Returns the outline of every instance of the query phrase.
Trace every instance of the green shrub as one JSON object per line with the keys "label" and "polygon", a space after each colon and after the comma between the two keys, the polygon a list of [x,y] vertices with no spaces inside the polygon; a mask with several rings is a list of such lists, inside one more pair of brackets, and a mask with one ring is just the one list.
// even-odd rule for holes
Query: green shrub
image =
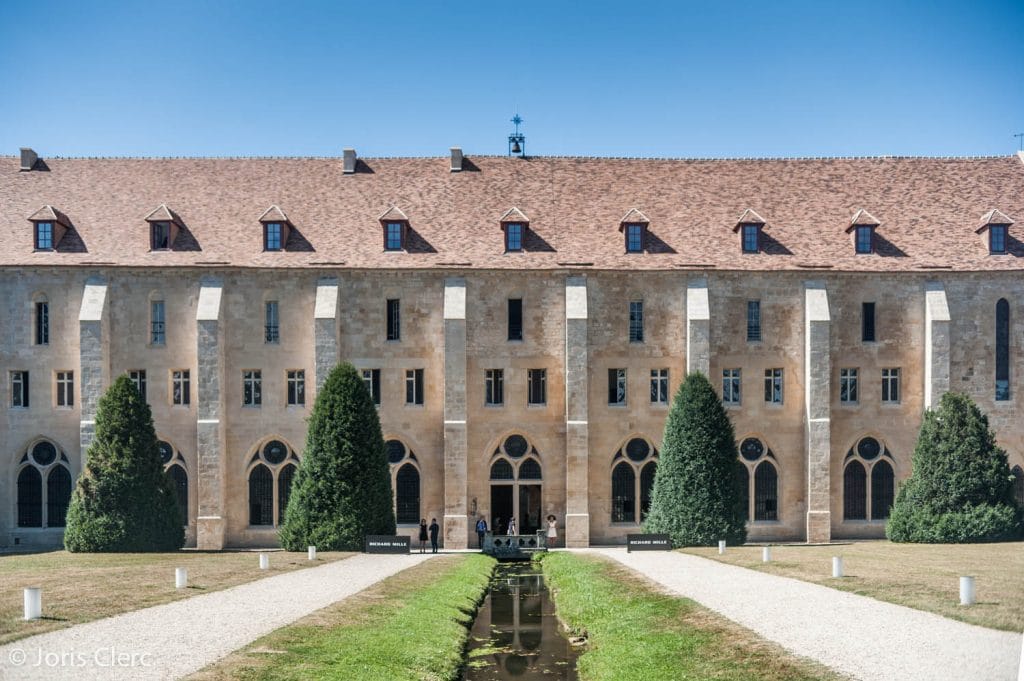
{"label": "green shrub", "polygon": [[173,484],[162,465],[150,409],[128,377],[121,375],[99,401],[95,425],[95,436],[87,452],[85,469],[77,481],[68,512],[64,540],[66,549],[73,552],[141,552],[177,550],[184,544],[184,530]]}
{"label": "green shrub", "polygon": [[1021,511],[1013,498],[1013,480],[1005,452],[997,446],[987,418],[967,395],[948,392],[943,396],[937,409],[926,412],[913,457],[913,473],[901,488],[891,512],[886,531],[888,538],[898,542],[955,543],[1009,540],[1021,536]]}
{"label": "green shrub", "polygon": [[369,534],[391,535],[395,533],[395,520],[392,502],[391,480],[377,411],[361,377],[351,364],[344,363],[332,370],[317,396],[309,422],[306,445],[293,485],[283,524],[279,532],[281,543],[287,550],[300,551],[313,544],[322,550],[363,550],[365,536]]}
{"label": "green shrub", "polygon": [[651,506],[644,525],[645,532],[670,534],[673,546],[714,545],[723,538],[731,544],[742,544],[746,539],[746,511],[743,507],[741,492],[737,486],[735,468],[739,464],[734,429],[717,394],[706,377],[699,372],[689,373],[677,392],[667,420],[653,488]]}

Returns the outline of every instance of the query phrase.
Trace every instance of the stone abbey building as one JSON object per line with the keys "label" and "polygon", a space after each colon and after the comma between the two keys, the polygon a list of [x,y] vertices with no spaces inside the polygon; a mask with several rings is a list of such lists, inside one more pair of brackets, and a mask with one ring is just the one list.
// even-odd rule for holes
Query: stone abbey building
{"label": "stone abbey building", "polygon": [[669,403],[686,371],[704,371],[719,390],[736,429],[753,541],[880,537],[896,489],[907,476],[921,415],[947,390],[966,391],[987,413],[1024,492],[1024,408],[1019,400],[1024,369],[1024,228],[1024,157],[704,160],[506,157],[382,158],[256,158],[238,159],[42,158],[25,148],[19,157],[0,157],[0,546],[59,544],[69,496],[92,436],[98,399],[114,376],[129,373],[151,405],[163,456],[184,504],[188,542],[201,548],[274,544],[318,387],[331,367],[345,359],[360,369],[380,410],[402,532],[411,533],[418,518],[439,518],[447,547],[475,545],[474,522],[481,515],[499,527],[513,516],[525,532],[553,513],[569,546],[622,542],[644,516]]}

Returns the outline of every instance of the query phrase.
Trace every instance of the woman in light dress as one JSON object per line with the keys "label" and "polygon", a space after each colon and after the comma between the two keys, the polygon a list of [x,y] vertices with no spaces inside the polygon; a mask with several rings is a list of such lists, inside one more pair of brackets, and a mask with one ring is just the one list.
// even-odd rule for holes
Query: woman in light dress
{"label": "woman in light dress", "polygon": [[548,547],[554,547],[557,541],[557,523],[556,518],[553,514],[548,516],[547,517],[547,543]]}
{"label": "woman in light dress", "polygon": [[515,521],[514,516],[509,522],[507,531],[507,535],[510,536],[516,535],[517,533],[516,521]]}

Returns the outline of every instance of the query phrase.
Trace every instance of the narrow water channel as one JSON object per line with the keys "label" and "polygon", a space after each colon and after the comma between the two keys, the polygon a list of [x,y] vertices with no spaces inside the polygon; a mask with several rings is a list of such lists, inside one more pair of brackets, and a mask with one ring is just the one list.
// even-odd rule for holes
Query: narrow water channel
{"label": "narrow water channel", "polygon": [[560,628],[553,603],[538,567],[531,562],[500,563],[492,579],[488,592],[471,629],[464,677],[465,681],[490,681],[516,679],[577,680],[576,661],[578,655]]}

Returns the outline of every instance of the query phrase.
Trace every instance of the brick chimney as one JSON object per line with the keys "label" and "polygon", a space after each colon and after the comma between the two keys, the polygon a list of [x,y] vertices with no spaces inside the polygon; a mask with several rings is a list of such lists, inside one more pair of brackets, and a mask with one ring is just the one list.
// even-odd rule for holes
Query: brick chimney
{"label": "brick chimney", "polygon": [[451,147],[450,151],[451,153],[451,172],[459,172],[462,170],[463,158],[463,153],[461,147]]}
{"label": "brick chimney", "polygon": [[30,148],[21,148],[20,151],[21,162],[20,169],[22,171],[29,171],[33,170],[38,160],[38,156],[34,150]]}
{"label": "brick chimney", "polygon": [[357,156],[355,148],[345,148],[343,151],[343,172],[346,174],[350,174],[355,173],[356,169]]}

